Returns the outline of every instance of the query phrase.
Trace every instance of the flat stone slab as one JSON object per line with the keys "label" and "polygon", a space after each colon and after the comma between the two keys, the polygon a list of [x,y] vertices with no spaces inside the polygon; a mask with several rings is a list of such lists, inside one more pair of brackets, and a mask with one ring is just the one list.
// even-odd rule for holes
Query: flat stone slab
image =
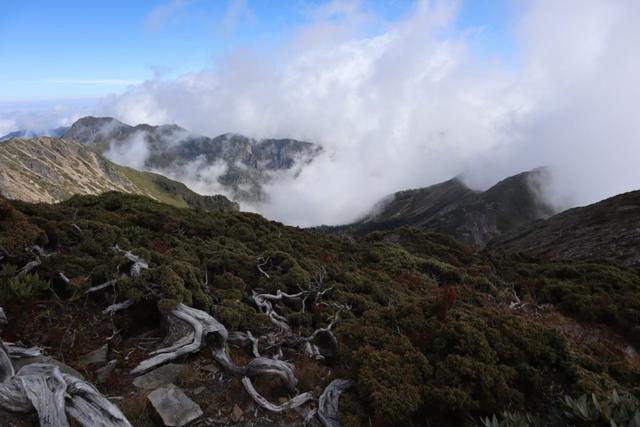
{"label": "flat stone slab", "polygon": [[133,381],[134,386],[139,389],[154,389],[167,384],[174,383],[183,375],[187,367],[183,364],[167,364],[160,367],[135,378]]}
{"label": "flat stone slab", "polygon": [[194,421],[204,414],[198,404],[193,401],[179,388],[172,383],[156,389],[146,397],[165,427],[180,427],[185,426]]}

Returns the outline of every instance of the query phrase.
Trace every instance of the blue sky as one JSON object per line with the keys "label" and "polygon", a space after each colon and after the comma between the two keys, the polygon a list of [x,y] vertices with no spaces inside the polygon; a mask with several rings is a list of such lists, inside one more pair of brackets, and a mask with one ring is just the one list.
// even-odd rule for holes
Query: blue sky
{"label": "blue sky", "polygon": [[[0,101],[4,106],[37,100],[92,98],[124,91],[129,85],[158,76],[170,77],[211,67],[220,56],[239,48],[262,50],[274,49],[285,43],[293,32],[306,25],[313,19],[310,11],[326,2],[295,0],[135,0],[88,1],[84,0],[1,0],[0,5],[0,56],[3,64],[0,68]],[[472,47],[474,54],[508,57],[513,54],[513,40],[510,27],[513,4],[508,0],[467,0],[462,2],[456,27],[475,31]],[[385,1],[363,1],[362,8],[378,18],[368,31],[374,33],[382,29],[378,25],[404,17],[411,9],[413,2],[408,0],[389,0]]]}

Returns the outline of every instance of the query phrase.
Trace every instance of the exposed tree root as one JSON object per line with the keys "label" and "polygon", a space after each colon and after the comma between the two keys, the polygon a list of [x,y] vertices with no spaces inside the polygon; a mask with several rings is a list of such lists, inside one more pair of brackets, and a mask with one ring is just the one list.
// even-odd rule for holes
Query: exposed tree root
{"label": "exposed tree root", "polygon": [[15,373],[7,346],[0,342],[0,408],[14,412],[24,413],[36,411],[38,415],[40,425],[44,427],[64,427],[69,426],[66,412],[77,421],[79,425],[86,427],[100,426],[105,427],[132,427],[119,409],[98,392],[93,386],[72,376],[61,373],[59,367],[53,364],[32,364],[24,366],[21,370]]}
{"label": "exposed tree root", "polygon": [[354,384],[353,380],[341,379],[335,379],[327,386],[321,395],[319,401],[319,405],[317,413],[317,417],[324,427],[340,427],[339,418],[339,400],[342,393]]}
{"label": "exposed tree root", "polygon": [[130,372],[135,375],[141,374],[169,361],[174,360],[184,355],[199,351],[203,346],[207,335],[213,333],[218,333],[225,343],[228,336],[226,328],[210,315],[202,311],[187,306],[183,304],[179,304],[169,315],[179,320],[187,323],[191,327],[192,331],[169,347],[162,348],[157,350],[152,353],[154,356],[142,362]]}
{"label": "exposed tree root", "polygon": [[278,413],[301,406],[310,401],[314,400],[313,394],[307,392],[299,394],[281,405],[276,405],[270,402],[257,392],[249,377],[243,377],[242,382],[244,387],[247,392],[259,406],[271,412]]}

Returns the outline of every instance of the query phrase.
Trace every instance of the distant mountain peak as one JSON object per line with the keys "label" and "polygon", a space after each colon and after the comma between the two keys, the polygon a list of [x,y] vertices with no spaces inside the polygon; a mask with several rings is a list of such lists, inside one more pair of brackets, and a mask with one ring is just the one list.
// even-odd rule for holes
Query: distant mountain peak
{"label": "distant mountain peak", "polygon": [[[144,124],[131,126],[109,117],[90,117],[77,120],[66,133],[65,137],[91,146],[99,152],[120,163],[136,156],[136,165],[141,164],[144,169],[160,171],[179,180],[201,180],[221,189],[236,200],[254,202],[264,201],[267,197],[263,189],[264,184],[271,181],[275,172],[297,174],[296,165],[302,167],[312,161],[322,151],[321,147],[308,142],[291,139],[256,139],[235,133],[226,133],[213,138],[194,134],[175,124],[155,126]],[[211,177],[212,171],[218,171],[220,175]],[[225,170],[220,169],[219,164],[225,165]],[[124,153],[121,157],[113,154]]]}
{"label": "distant mountain peak", "polygon": [[376,205],[370,214],[352,226],[357,229],[370,230],[393,228],[404,224],[452,235],[458,239],[481,248],[492,239],[536,219],[546,218],[555,213],[552,207],[540,199],[540,190],[536,186],[537,179],[546,171],[543,167],[534,170],[521,173],[504,179],[485,191],[477,191],[470,188],[458,177],[428,187],[401,191],[388,196]]}

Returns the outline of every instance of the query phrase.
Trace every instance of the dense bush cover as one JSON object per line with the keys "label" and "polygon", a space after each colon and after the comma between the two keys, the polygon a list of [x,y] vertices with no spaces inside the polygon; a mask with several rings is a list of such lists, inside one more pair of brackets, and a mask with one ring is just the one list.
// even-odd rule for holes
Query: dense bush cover
{"label": "dense bush cover", "polygon": [[[210,311],[231,330],[249,330],[259,335],[272,329],[270,322],[246,301],[252,290],[295,292],[320,279],[333,288],[323,299],[327,304],[312,304],[304,314],[290,310],[296,327],[309,331],[324,325],[334,312],[331,303],[348,304],[351,308],[337,325],[338,353],[330,363],[334,375],[356,379],[356,385],[342,400],[343,425],[474,425],[497,412],[544,413],[564,394],[594,393],[604,395],[613,389],[639,395],[640,369],[624,355],[593,340],[579,341],[549,320],[553,314],[586,330],[597,327],[618,335],[622,346],[638,340],[640,281],[638,273],[600,264],[551,264],[519,259],[496,262],[445,236],[407,228],[371,233],[363,237],[333,236],[268,221],[256,214],[233,212],[208,212],[170,207],[139,196],[108,193],[98,196],[77,196],[56,206],[0,201],[0,238],[1,252],[0,305],[11,304],[16,292],[6,289],[18,269],[34,258],[32,245],[40,245],[47,252],[29,290],[44,297],[73,298],[85,289],[115,279],[120,299],[128,298],[156,313],[169,311],[179,302]],[[147,260],[150,268],[134,279],[124,274],[132,263],[112,248],[116,245]],[[519,311],[510,306],[517,294],[528,305]],[[257,258],[265,260],[262,274],[257,267]],[[60,272],[70,279],[69,284],[60,280]]]}

